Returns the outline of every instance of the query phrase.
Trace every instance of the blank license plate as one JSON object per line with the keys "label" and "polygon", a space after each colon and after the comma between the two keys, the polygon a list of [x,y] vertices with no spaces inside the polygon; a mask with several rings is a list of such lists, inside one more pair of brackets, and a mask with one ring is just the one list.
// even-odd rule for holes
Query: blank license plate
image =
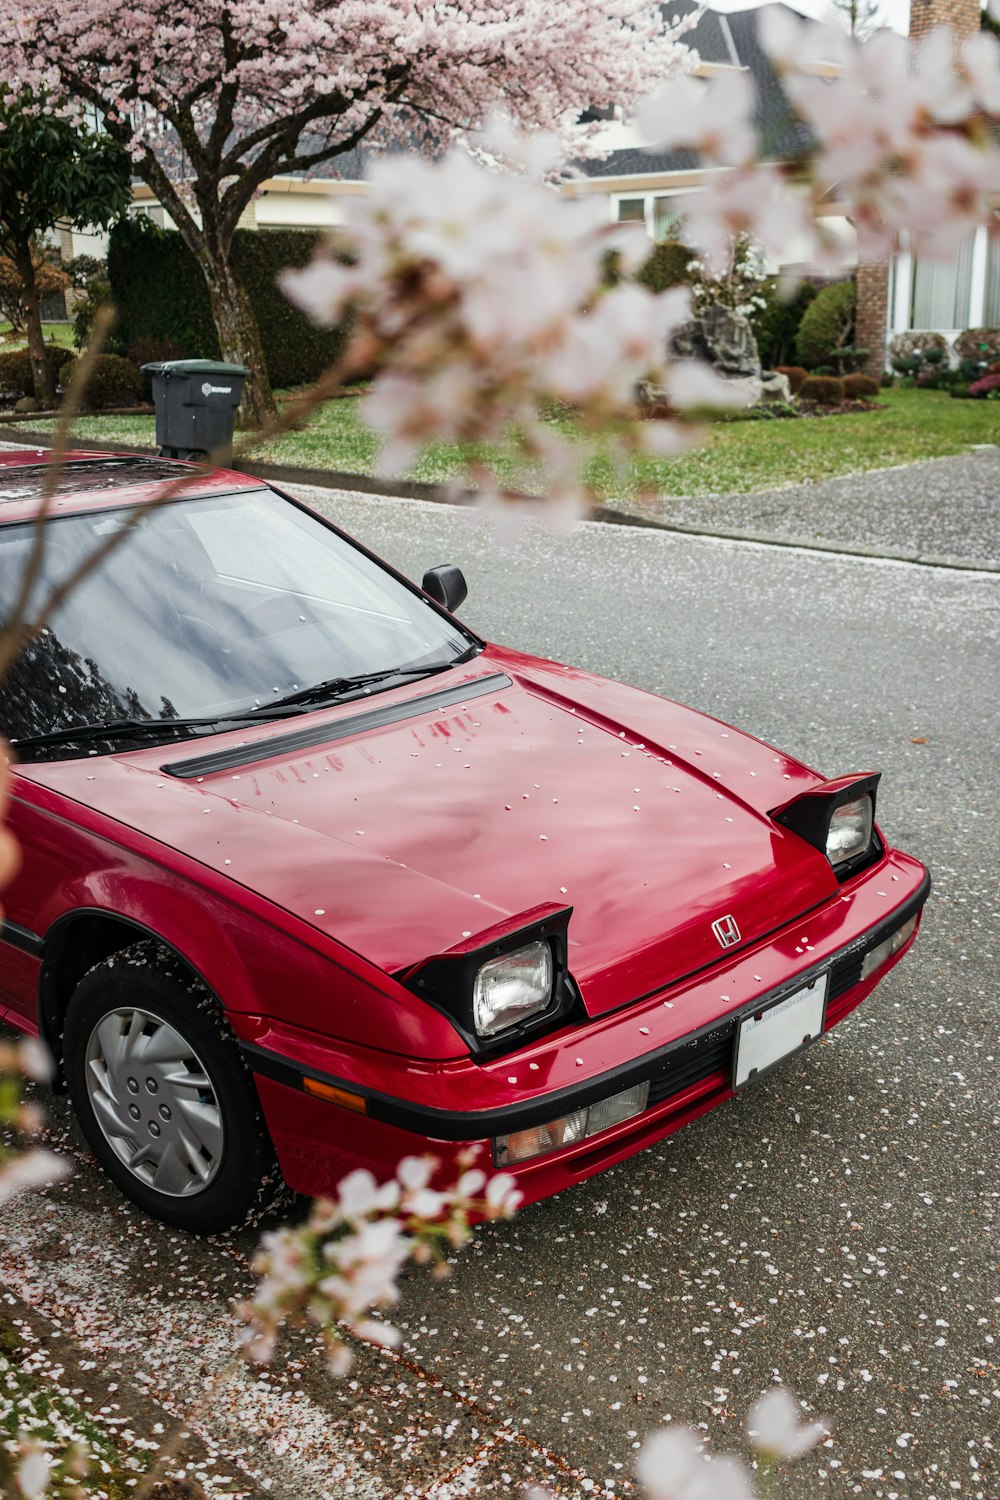
{"label": "blank license plate", "polygon": [[741,1021],[737,1034],[732,1087],[737,1089],[761,1076],[781,1061],[795,1053],[822,1035],[829,975],[824,973],[807,985],[761,1011],[750,1014]]}

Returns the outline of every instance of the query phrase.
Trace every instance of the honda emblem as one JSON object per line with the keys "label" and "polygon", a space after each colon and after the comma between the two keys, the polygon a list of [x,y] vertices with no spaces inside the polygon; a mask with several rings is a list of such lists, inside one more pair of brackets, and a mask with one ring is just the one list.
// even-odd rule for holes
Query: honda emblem
{"label": "honda emblem", "polygon": [[741,935],[737,922],[730,913],[712,923],[712,929],[721,946],[725,949],[731,948],[741,941]]}

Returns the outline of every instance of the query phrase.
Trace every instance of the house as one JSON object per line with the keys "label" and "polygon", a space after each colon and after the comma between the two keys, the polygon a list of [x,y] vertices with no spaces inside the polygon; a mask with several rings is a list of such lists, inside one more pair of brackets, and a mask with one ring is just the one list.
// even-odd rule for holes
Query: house
{"label": "house", "polygon": [[[895,334],[919,329],[940,332],[951,341],[965,328],[1000,326],[1000,241],[983,226],[961,244],[952,260],[943,262],[912,255],[906,248],[890,260],[860,262],[857,271],[858,305],[855,343],[870,350],[868,370],[877,376],[887,365],[887,345]],[[911,0],[910,37],[921,38],[936,25],[947,23],[962,39],[978,32],[981,23],[980,0]]]}
{"label": "house", "polygon": [[[597,143],[609,154],[577,163],[581,178],[563,189],[574,196],[606,194],[611,222],[642,224],[653,242],[674,238],[680,225],[675,203],[679,196],[706,186],[713,172],[701,166],[697,154],[689,151],[657,153],[644,150],[636,131],[626,123],[612,122]],[[764,161],[788,159],[809,142],[802,126],[791,114],[784,92],[758,41],[759,21],[765,7],[754,6],[740,10],[716,10],[710,5],[683,39],[699,57],[695,73],[708,79],[737,71],[751,74],[758,102],[757,127]],[[835,240],[843,246],[843,270],[848,275],[856,262],[856,233],[831,196],[823,221]],[[789,243],[779,263],[768,267],[769,271],[802,264],[806,247]],[[682,0],[663,9],[672,17],[690,15],[697,7],[693,0]],[[782,7],[801,15],[796,5]]]}

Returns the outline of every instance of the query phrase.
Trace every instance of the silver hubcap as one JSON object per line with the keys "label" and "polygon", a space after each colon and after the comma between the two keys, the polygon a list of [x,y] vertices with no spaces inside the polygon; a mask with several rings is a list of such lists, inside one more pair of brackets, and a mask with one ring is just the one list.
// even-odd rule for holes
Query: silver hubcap
{"label": "silver hubcap", "polygon": [[207,1188],[221,1167],[225,1137],[221,1111],[214,1088],[203,1063],[183,1035],[156,1015],[143,1009],[122,1008],[109,1013],[94,1028],[87,1047],[85,1073],[88,1097],[101,1130],[117,1156],[139,1181],[170,1197],[188,1197]]}

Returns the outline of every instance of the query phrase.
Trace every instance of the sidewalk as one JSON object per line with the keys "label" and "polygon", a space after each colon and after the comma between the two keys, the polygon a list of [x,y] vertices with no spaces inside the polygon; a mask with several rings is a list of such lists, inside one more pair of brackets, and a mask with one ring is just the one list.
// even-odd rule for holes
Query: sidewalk
{"label": "sidewalk", "polygon": [[1000,447],[888,469],[870,471],[778,490],[692,498],[661,496],[647,502],[618,501],[615,509],[670,528],[785,545],[799,545],[934,564],[1000,570]]}

